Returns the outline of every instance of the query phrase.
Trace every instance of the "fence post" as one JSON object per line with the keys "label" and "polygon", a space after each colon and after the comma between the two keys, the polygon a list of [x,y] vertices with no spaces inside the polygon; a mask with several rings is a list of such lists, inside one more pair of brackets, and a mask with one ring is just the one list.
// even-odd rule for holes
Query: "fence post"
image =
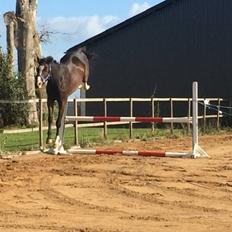
{"label": "fence post", "polygon": [[[190,122],[191,112],[191,100],[192,99],[188,98],[188,118]],[[187,127],[187,132],[189,135],[190,131],[191,127],[190,129],[191,124],[192,123],[188,122]]]}
{"label": "fence post", "polygon": [[[173,118],[173,101],[171,97],[170,100],[170,117]],[[171,122],[171,134],[173,134],[173,122]]]}
{"label": "fence post", "polygon": [[[104,116],[107,117],[107,103],[106,98],[103,99],[104,109]],[[104,131],[103,132],[105,140],[107,137],[107,123],[105,120],[104,125]]]}
{"label": "fence post", "polygon": [[[75,139],[74,141],[75,145],[79,145],[78,136],[78,122],[76,119],[74,122],[74,136],[75,134],[74,139]],[[73,101],[74,107],[74,115],[77,116],[78,116],[78,113],[77,100],[75,97]]]}
{"label": "fence post", "polygon": [[232,114],[232,99],[230,97],[229,102],[229,114]]}
{"label": "fence post", "polygon": [[[133,123],[131,122],[129,122],[129,134],[130,140],[133,136]],[[133,101],[131,97],[130,100],[130,117],[133,117]]]}
{"label": "fence post", "polygon": [[218,98],[218,105],[217,118],[217,130],[221,129],[220,128],[220,98]]}
{"label": "fence post", "polygon": [[43,107],[42,98],[39,98],[39,145],[41,150],[43,150],[44,146],[43,141]]}
{"label": "fence post", "polygon": [[[206,128],[206,112],[207,108],[206,110],[206,104],[204,104],[204,106],[203,111],[204,109],[203,116],[203,131],[205,134]],[[205,101],[207,99],[204,99],[204,103]]]}
{"label": "fence post", "polygon": [[[150,116],[155,117],[155,112],[154,103],[154,99],[155,98],[151,97],[151,111],[152,115]],[[153,121],[151,124],[152,133],[153,131],[154,133],[154,126],[155,128],[154,124],[155,125]]]}

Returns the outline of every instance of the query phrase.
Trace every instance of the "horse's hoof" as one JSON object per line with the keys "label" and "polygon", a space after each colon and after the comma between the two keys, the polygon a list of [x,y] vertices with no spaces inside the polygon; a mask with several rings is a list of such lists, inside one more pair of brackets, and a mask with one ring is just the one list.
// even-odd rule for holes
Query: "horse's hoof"
{"label": "horse's hoof", "polygon": [[45,152],[52,155],[57,155],[57,150],[51,147],[52,148],[47,149]]}
{"label": "horse's hoof", "polygon": [[53,140],[51,139],[47,139],[46,142],[46,144],[52,144],[53,142]]}
{"label": "horse's hoof", "polygon": [[67,155],[68,154],[66,150],[65,150],[63,146],[61,146],[58,151],[58,154],[61,155]]}

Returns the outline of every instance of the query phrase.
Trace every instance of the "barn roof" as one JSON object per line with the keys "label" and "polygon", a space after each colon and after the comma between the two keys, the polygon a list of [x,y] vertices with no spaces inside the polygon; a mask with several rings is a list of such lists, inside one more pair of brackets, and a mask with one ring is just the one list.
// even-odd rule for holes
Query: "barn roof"
{"label": "barn roof", "polygon": [[178,1],[180,0],[166,0],[162,2],[137,15],[130,18],[108,29],[103,32],[84,41],[72,47],[65,52],[66,54],[71,52],[75,51],[80,48],[94,42],[107,36],[110,35],[115,32],[125,28],[126,27],[150,15]]}

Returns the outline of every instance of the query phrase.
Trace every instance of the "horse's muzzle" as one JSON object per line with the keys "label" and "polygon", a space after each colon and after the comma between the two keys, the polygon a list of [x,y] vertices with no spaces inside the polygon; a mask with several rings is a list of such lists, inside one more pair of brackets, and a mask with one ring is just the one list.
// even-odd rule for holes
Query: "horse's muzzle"
{"label": "horse's muzzle", "polygon": [[45,84],[44,83],[41,77],[39,75],[37,78],[37,87],[39,88],[43,88],[41,87]]}

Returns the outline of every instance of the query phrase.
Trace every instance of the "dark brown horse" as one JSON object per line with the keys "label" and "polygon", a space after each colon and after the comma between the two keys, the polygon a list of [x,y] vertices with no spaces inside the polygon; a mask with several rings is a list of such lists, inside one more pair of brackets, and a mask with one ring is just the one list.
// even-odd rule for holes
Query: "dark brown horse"
{"label": "dark brown horse", "polygon": [[60,149],[63,149],[63,139],[60,137],[63,133],[61,125],[62,121],[67,105],[68,97],[79,88],[83,88],[87,91],[90,87],[87,82],[89,74],[89,63],[87,54],[82,50],[77,51],[66,55],[61,59],[61,64],[54,61],[52,57],[43,58],[39,60],[39,65],[37,71],[36,82],[39,89],[46,83],[47,98],[48,114],[48,126],[47,143],[52,143],[51,132],[51,126],[53,119],[54,102],[57,101],[59,109],[57,118],[56,123],[56,133],[55,148],[54,153],[56,154],[60,152]]}

